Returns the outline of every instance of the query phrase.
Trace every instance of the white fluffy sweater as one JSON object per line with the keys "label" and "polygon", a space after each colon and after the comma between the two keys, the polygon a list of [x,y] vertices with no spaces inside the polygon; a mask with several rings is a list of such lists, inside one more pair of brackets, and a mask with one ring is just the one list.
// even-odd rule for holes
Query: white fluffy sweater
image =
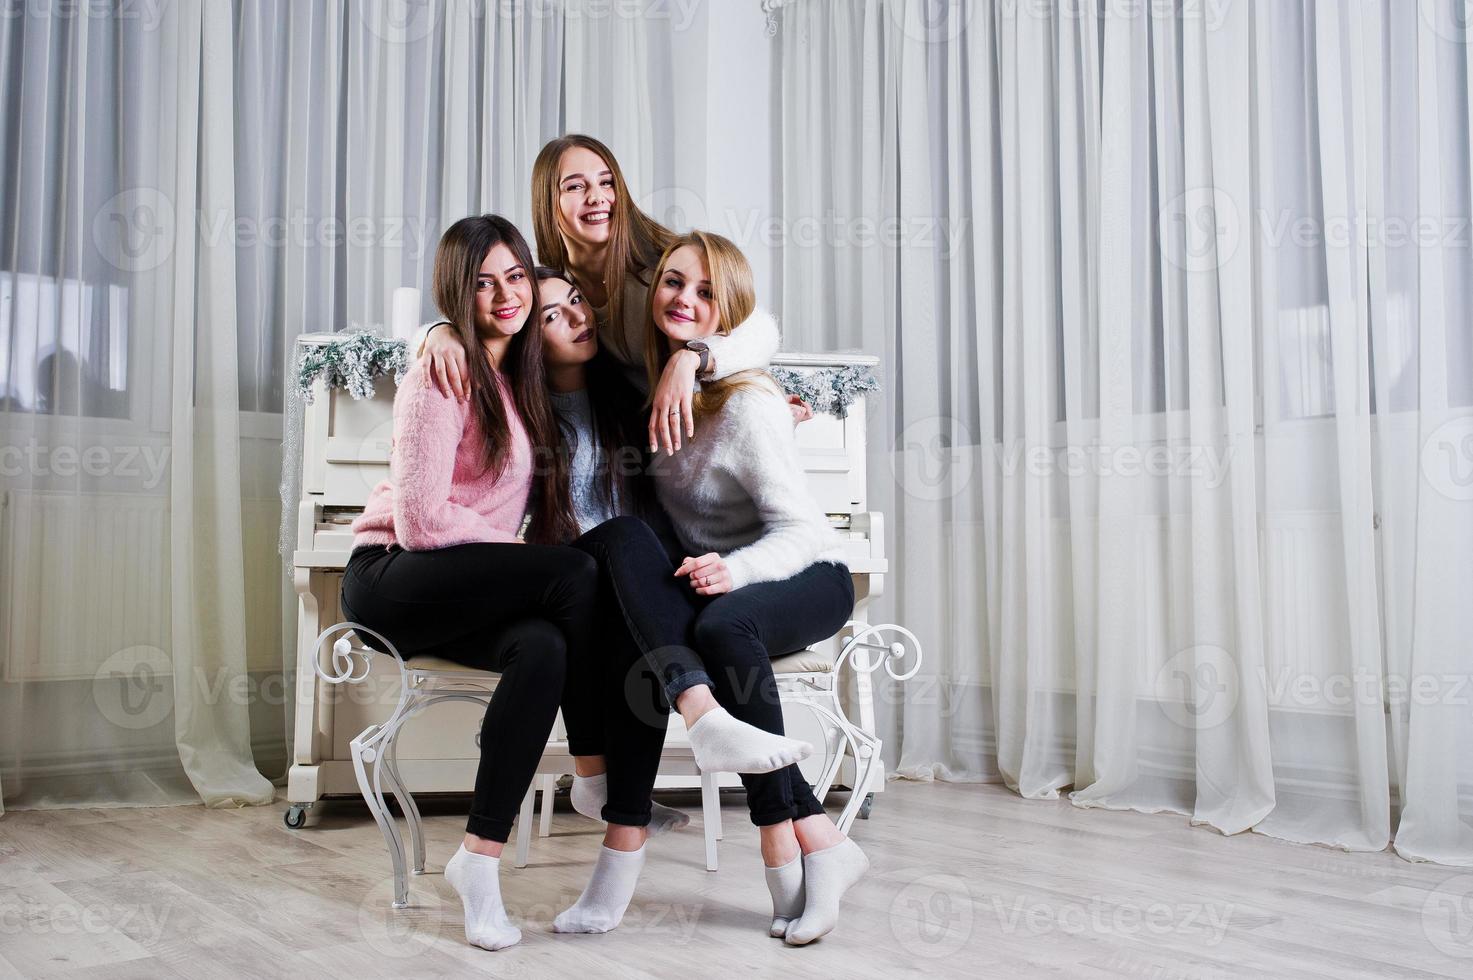
{"label": "white fluffy sweater", "polygon": [[[682,439],[682,448],[672,456],[658,455],[652,464],[657,496],[669,515],[683,545],[693,557],[713,551],[722,555],[731,573],[733,590],[752,583],[787,580],[817,561],[845,564],[844,544],[807,489],[795,441],[793,419],[785,398],[775,383],[764,377],[762,390],[738,389],[716,415],[697,420],[694,439]],[[759,310],[741,328],[758,318],[773,319]]]}

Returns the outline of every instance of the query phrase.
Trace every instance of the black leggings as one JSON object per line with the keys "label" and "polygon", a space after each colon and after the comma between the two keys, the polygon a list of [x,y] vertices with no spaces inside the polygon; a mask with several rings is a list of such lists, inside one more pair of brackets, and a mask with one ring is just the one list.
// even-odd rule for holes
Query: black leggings
{"label": "black leggings", "polygon": [[343,615],[386,636],[403,656],[432,655],[468,666],[501,672],[502,677],[482,722],[481,755],[467,831],[483,838],[505,843],[543,751],[561,702],[572,754],[595,754],[602,751],[601,724],[592,706],[598,690],[569,680],[586,674],[598,584],[596,563],[586,554],[571,548],[507,543],[473,543],[429,551],[410,551],[375,544],[353,550],[343,578],[341,600]]}
{"label": "black leggings", "polygon": [[[635,517],[617,517],[588,532],[573,545],[594,555],[632,643],[611,643],[609,667],[621,678],[629,715],[646,715],[651,689],[671,706],[682,691],[698,684],[709,684],[721,705],[738,719],[773,733],[783,734],[783,715],[770,660],[832,636],[842,628],[854,608],[853,584],[846,567],[820,561],[785,581],[753,584],[713,598],[696,595],[687,578],[674,578],[675,565],[651,528]],[[661,727],[657,737],[631,738],[628,730],[609,744],[627,743],[621,765],[609,758],[609,799],[603,818],[614,823],[645,823],[664,734]],[[753,823],[761,827],[824,812],[797,764],[768,774],[741,774]],[[643,812],[645,821],[622,819]]]}

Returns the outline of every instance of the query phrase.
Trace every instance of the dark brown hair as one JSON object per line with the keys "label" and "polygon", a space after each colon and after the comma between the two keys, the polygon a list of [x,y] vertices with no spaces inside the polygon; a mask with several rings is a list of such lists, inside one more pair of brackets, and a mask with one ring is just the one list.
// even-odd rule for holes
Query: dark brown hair
{"label": "dark brown hair", "polygon": [[[636,515],[646,516],[653,505],[653,492],[646,472],[642,447],[646,432],[641,423],[643,396],[624,375],[622,366],[601,350],[585,366],[585,380],[591,408],[594,438],[604,455],[597,482],[605,501],[623,504]],[[560,441],[556,459],[560,478],[565,486],[570,483],[572,451],[567,428],[559,421]],[[559,279],[579,287],[567,271],[539,265],[536,270],[537,280]]]}
{"label": "dark brown hair", "polygon": [[[531,319],[541,307],[531,252],[524,238],[512,223],[496,213],[461,218],[442,235],[435,258],[432,282],[434,300],[467,353],[472,405],[486,441],[483,459],[486,469],[499,479],[512,454],[510,431],[500,393],[507,390],[534,450],[533,484],[530,504],[532,519],[527,540],[543,542],[562,539],[573,524],[566,480],[560,480],[545,458],[557,447],[558,433],[546,388],[540,327]],[[476,286],[482,264],[492,247],[506,244],[531,279],[533,301],[527,325],[511,338],[502,363],[492,368],[476,330]]]}

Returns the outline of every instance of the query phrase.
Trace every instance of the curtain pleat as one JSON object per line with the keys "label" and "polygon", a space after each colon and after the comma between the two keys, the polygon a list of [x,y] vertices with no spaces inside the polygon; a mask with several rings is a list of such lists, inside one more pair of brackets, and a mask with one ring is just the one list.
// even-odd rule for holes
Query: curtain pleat
{"label": "curtain pleat", "polygon": [[[530,236],[530,166],[543,141],[570,129],[590,129],[613,146],[637,190],[649,191],[657,178],[704,191],[705,159],[674,146],[690,122],[652,100],[669,97],[678,52],[685,75],[706,49],[706,18],[635,17],[595,0],[515,5],[484,0],[328,0],[205,0],[133,9],[135,16],[55,15],[34,6],[0,19],[0,126],[14,152],[0,155],[0,502],[7,647],[0,651],[0,768],[6,807],[268,803],[291,758],[297,599],[276,555],[284,499],[290,541],[300,487],[282,478],[283,404],[294,395],[294,342],[299,333],[386,327],[394,288],[417,285],[428,317],[433,254],[442,230],[466,213],[504,212]],[[48,464],[16,471],[9,459],[29,446]],[[98,475],[83,469],[89,451],[113,462]],[[685,90],[703,108],[704,81]]]}
{"label": "curtain pleat", "polygon": [[887,757],[903,777],[1001,780],[1027,798],[1068,795],[1076,805],[1178,812],[1230,834],[1247,830],[1361,850],[1395,845],[1407,857],[1473,864],[1473,778],[1468,605],[1455,592],[1473,570],[1473,343],[1467,330],[1473,191],[1467,28],[1443,0],[1136,4],[797,0],[781,9],[783,219],[889,220],[898,234],[870,249],[783,247],[783,311],[790,346],[860,346],[885,358],[887,396],[869,434],[878,474],[871,504],[888,515],[894,570],[877,614],[919,630],[928,654],[921,675],[878,699]]}

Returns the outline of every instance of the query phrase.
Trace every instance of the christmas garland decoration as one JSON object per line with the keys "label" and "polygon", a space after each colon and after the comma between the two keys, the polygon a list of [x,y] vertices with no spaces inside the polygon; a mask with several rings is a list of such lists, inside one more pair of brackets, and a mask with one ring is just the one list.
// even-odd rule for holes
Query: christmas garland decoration
{"label": "christmas garland decoration", "polygon": [[[384,375],[392,374],[396,383],[400,382],[409,367],[407,345],[403,340],[385,338],[365,331],[346,334],[327,343],[302,347],[298,363],[296,382],[297,391],[303,403],[312,404],[314,384],[320,377],[329,389],[346,389],[354,399],[373,398],[375,382]],[[773,366],[770,372],[787,394],[800,396],[816,414],[830,414],[842,419],[846,417],[849,406],[863,394],[881,390],[872,368],[862,364],[802,371],[787,367]]]}
{"label": "christmas garland decoration", "polygon": [[830,414],[841,419],[846,417],[849,406],[864,393],[880,391],[880,386],[871,367],[860,365],[802,371],[784,367],[772,367],[769,371],[788,395],[797,395],[811,407],[815,414]]}
{"label": "christmas garland decoration", "polygon": [[373,398],[376,379],[391,373],[397,385],[402,380],[409,366],[406,341],[398,339],[388,339],[366,331],[359,331],[346,334],[329,342],[316,345],[302,345],[298,363],[296,383],[299,396],[307,404],[312,404],[314,383],[321,377],[328,389],[346,389],[354,399]]}
{"label": "christmas garland decoration", "polygon": [[[315,384],[320,378],[329,390],[346,389],[355,400],[374,397],[376,380],[391,373],[397,386],[409,368],[408,345],[402,340],[385,338],[367,331],[359,330],[337,336],[325,343],[300,345],[295,383],[297,397],[287,398],[283,445],[282,479],[279,490],[282,507],[279,549],[288,577],[293,573],[293,553],[296,546],[296,520],[300,494],[300,472],[305,406],[313,402]],[[788,394],[800,396],[817,415],[825,413],[845,418],[850,405],[863,394],[881,390],[871,367],[855,365],[801,370],[774,365],[769,372]]]}

